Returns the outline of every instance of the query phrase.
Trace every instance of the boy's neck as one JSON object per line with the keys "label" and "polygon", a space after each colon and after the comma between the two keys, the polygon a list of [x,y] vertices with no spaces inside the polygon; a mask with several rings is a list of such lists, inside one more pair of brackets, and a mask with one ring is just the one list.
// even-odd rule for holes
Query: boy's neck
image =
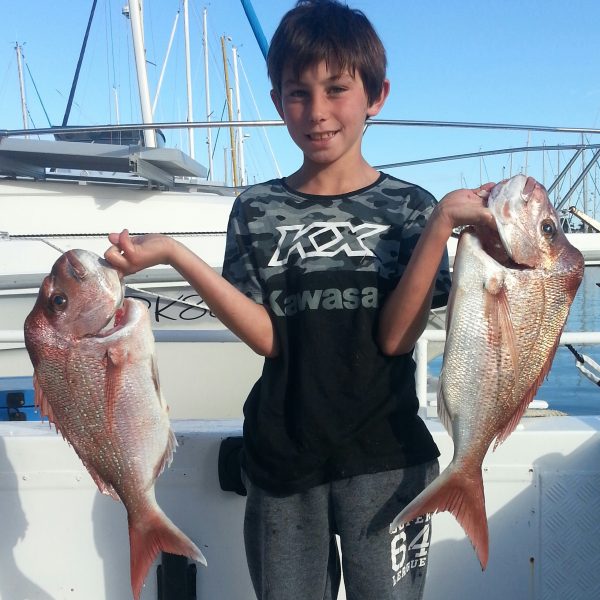
{"label": "boy's neck", "polygon": [[379,177],[380,173],[363,160],[354,169],[339,168],[335,165],[320,166],[305,162],[300,169],[285,179],[287,185],[294,190],[307,194],[328,196],[346,194],[367,187],[376,182]]}

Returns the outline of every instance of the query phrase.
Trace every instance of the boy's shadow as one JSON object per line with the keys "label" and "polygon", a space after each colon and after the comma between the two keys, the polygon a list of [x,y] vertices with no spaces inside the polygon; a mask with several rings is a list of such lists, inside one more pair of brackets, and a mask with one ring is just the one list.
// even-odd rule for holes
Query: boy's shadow
{"label": "boy's shadow", "polygon": [[[0,490],[0,519],[2,524],[0,530],[0,597],[12,600],[29,600],[33,598],[37,600],[53,600],[52,596],[31,580],[21,571],[15,559],[14,550],[18,543],[26,537],[28,525],[27,518],[20,501],[18,479],[8,459],[4,442],[0,436],[0,479],[2,483]],[[42,560],[39,556],[32,556],[28,559],[37,561]]]}

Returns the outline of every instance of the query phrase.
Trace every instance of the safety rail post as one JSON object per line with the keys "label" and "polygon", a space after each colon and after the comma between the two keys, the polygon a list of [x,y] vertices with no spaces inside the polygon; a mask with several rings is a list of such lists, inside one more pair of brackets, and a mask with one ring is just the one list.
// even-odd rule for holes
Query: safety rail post
{"label": "safety rail post", "polygon": [[[445,342],[446,338],[446,334],[445,330],[439,329],[426,329],[421,336],[415,345],[414,356],[416,364],[415,381],[416,391],[420,406],[427,408],[427,379],[428,371],[427,367],[428,359],[428,354],[427,350],[429,342]],[[560,339],[560,345],[574,344],[579,345],[600,345],[600,332],[587,332],[575,331],[573,332],[563,332]]]}
{"label": "safety rail post", "polygon": [[427,364],[428,340],[426,335],[424,333],[418,340],[415,347],[413,356],[416,364],[415,378],[416,392],[420,407],[425,409],[427,406]]}

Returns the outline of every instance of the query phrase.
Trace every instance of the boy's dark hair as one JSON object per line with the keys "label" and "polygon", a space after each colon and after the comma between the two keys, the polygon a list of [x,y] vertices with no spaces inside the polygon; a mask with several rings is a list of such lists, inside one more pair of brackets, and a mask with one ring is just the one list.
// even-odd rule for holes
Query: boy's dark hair
{"label": "boy's dark hair", "polygon": [[373,26],[361,11],[352,9],[336,0],[299,0],[294,8],[285,14],[273,36],[269,49],[267,59],[268,74],[274,90],[280,94],[282,85],[282,75],[284,67],[289,64],[295,77],[299,78],[301,74],[306,68],[324,61],[329,65],[334,64],[342,71],[346,70],[353,76],[357,70],[360,75],[370,104],[376,101],[380,96],[386,73],[386,56],[384,47]]}

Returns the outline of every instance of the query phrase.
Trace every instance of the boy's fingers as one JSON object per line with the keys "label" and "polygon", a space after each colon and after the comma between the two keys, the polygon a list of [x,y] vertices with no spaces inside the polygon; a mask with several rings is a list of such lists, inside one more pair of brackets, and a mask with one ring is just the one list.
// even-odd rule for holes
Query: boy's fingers
{"label": "boy's fingers", "polygon": [[106,260],[110,262],[114,266],[119,267],[123,267],[126,262],[124,258],[121,254],[118,246],[113,245],[109,249],[105,251],[104,256]]}
{"label": "boy's fingers", "polygon": [[128,229],[123,229],[119,235],[118,240],[118,244],[125,253],[132,250],[133,244],[130,236],[129,235]]}
{"label": "boy's fingers", "polygon": [[496,184],[492,182],[488,182],[488,183],[481,185],[478,189],[474,190],[477,195],[482,198],[485,199],[488,197],[491,191]]}

